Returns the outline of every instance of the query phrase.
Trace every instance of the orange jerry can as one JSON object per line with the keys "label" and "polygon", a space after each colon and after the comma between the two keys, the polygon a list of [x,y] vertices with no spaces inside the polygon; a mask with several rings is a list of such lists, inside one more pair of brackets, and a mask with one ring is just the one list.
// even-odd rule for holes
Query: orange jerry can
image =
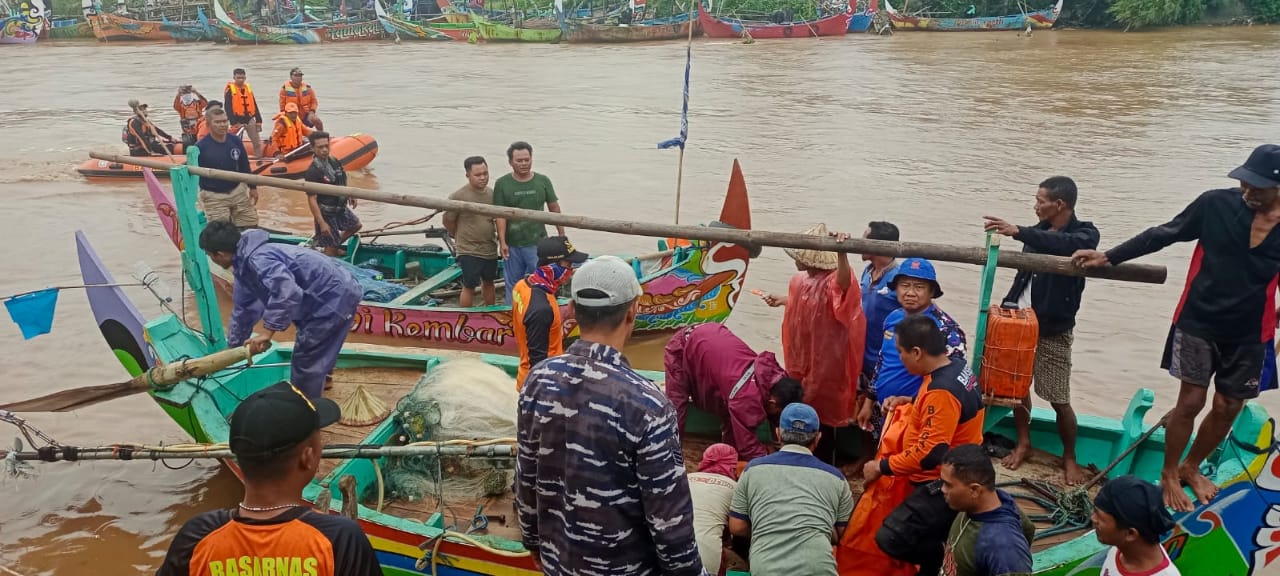
{"label": "orange jerry can", "polygon": [[989,310],[987,331],[979,382],[984,395],[989,400],[1003,400],[1008,404],[1026,398],[1031,388],[1038,340],[1038,322],[1033,309],[1007,309],[992,305]]}

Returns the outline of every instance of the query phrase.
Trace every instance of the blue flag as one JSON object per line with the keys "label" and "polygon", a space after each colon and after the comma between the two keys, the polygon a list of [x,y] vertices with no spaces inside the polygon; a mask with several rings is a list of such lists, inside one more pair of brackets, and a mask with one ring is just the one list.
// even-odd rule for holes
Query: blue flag
{"label": "blue flag", "polygon": [[666,149],[676,147],[684,149],[686,143],[688,132],[688,121],[687,116],[688,110],[691,58],[691,44],[687,46],[686,67],[684,77],[683,98],[680,135],[674,138],[658,143],[658,149]]}
{"label": "blue flag", "polygon": [[54,318],[54,314],[59,290],[55,287],[14,297],[5,300],[5,306],[11,318],[20,328],[24,339],[30,339],[50,332]]}

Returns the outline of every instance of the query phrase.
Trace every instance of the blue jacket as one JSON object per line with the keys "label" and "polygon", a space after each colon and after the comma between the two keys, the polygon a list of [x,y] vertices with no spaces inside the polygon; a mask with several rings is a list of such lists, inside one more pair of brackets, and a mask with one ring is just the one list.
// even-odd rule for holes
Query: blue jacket
{"label": "blue jacket", "polygon": [[228,326],[228,341],[231,346],[240,346],[248,339],[255,324],[261,319],[268,330],[285,331],[292,323],[300,327],[313,319],[348,313],[357,306],[363,293],[357,279],[333,259],[315,250],[288,245],[268,243],[269,235],[265,231],[253,229],[242,233],[233,262],[234,284],[234,309]]}
{"label": "blue jacket", "polygon": [[971,515],[972,522],[981,524],[977,539],[974,557],[980,574],[998,575],[1015,574],[1029,574],[1032,569],[1032,557],[1028,540],[1034,536],[1035,526],[1028,521],[1024,523],[1022,515],[1014,499],[1008,494],[1002,491],[997,491],[1002,505],[994,510],[984,513]]}

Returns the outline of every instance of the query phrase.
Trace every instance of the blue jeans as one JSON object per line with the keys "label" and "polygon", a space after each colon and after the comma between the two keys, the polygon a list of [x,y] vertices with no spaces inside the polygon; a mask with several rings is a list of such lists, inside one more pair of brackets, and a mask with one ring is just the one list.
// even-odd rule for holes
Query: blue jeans
{"label": "blue jeans", "polygon": [[503,261],[503,267],[505,286],[505,303],[510,304],[512,300],[512,290],[515,284],[536,270],[538,260],[536,246],[509,246],[508,258]]}

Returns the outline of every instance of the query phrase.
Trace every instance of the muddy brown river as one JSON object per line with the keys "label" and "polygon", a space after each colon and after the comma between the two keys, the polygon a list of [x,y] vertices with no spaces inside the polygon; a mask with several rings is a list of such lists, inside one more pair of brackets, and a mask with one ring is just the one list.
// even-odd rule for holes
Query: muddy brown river
{"label": "muddy brown river", "polygon": [[[1225,176],[1259,143],[1280,141],[1280,28],[1254,27],[1127,33],[1080,31],[1038,32],[1030,39],[1011,33],[913,34],[768,42],[697,41],[695,47],[681,222],[705,221],[716,217],[734,158],[742,161],[758,229],[800,231],[819,221],[858,235],[869,220],[891,220],[908,240],[980,245],[984,213],[1030,225],[1035,185],[1049,175],[1071,175],[1080,185],[1079,215],[1100,227],[1104,248],[1171,217],[1202,190],[1233,185]],[[37,46],[0,48],[13,73],[0,87],[0,197],[3,201],[0,295],[79,281],[72,232],[82,228],[121,281],[141,259],[166,276],[176,293],[180,262],[155,218],[142,183],[89,183],[72,170],[92,150],[123,150],[119,137],[131,97],[151,103],[154,120],[171,133],[178,129],[170,105],[177,85],[190,84],[216,99],[234,67],[245,67],[263,105],[274,108],[274,94],[292,66],[304,68],[330,132],[373,134],[382,147],[370,170],[351,179],[356,186],[442,197],[463,184],[462,158],[484,154],[496,175],[506,172],[504,150],[515,139],[535,146],[535,169],[551,176],[567,213],[666,222],[674,217],[677,151],[654,148],[678,132],[684,47],[681,43],[625,46],[410,44],[385,43],[313,46],[113,45],[43,41]],[[138,461],[38,465],[36,479],[0,481],[0,574],[131,574],[154,571],[176,529],[193,514],[239,501],[239,483],[215,464],[198,462],[178,471]],[[1155,388],[1159,414],[1172,404],[1176,383],[1157,367],[1164,336],[1184,280],[1191,244],[1144,259],[1170,268],[1164,286],[1090,281],[1076,332],[1074,396],[1078,412],[1119,416],[1136,387]],[[0,401],[11,401],[70,387],[119,381],[125,373],[99,336],[82,291],[63,291],[52,334],[24,342],[14,324],[0,320]],[[29,421],[66,444],[187,440],[145,395],[65,414],[32,414]],[[938,302],[972,334],[977,307],[978,267],[943,264],[939,273],[947,295]],[[778,349],[781,312],[746,295],[728,324],[756,347]],[[264,190],[261,208],[266,226],[310,229],[304,201],[294,192]],[[769,249],[750,268],[746,287],[783,291],[793,267],[781,250]],[[580,249],[595,253],[651,251],[651,239],[570,231]],[[369,226],[414,219],[420,210],[362,202],[358,213]],[[631,354],[638,365],[660,369],[661,347],[649,344]],[[147,315],[161,311],[148,295],[129,289]],[[1006,291],[1013,273],[1002,270],[996,296]],[[1260,401],[1280,411],[1280,392]],[[0,439],[7,445],[16,431],[0,426]]]}

